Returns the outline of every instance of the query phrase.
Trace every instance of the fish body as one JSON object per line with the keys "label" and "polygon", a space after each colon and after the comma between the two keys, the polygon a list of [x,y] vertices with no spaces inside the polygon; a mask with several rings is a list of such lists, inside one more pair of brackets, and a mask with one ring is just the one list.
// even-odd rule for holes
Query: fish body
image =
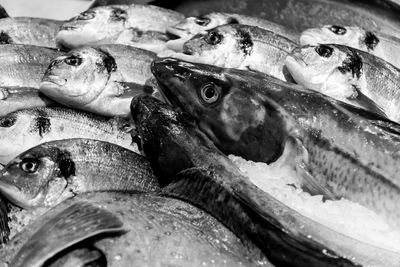
{"label": "fish body", "polygon": [[[87,203],[116,215],[123,224],[124,228],[124,234],[94,237],[78,245],[75,249],[84,249],[88,247],[97,251],[104,255],[108,266],[130,266],[134,263],[143,266],[202,266],[206,265],[215,266],[272,266],[255,246],[250,247],[244,244],[230,231],[216,219],[198,208],[184,201],[152,194],[133,194],[111,193],[87,193],[65,201],[39,218],[17,235],[1,253],[3,262],[9,262],[18,253],[25,255],[22,245],[28,242],[32,243],[32,236],[42,227],[44,222],[55,220],[57,212],[80,202]],[[43,241],[43,250],[60,246],[64,238]],[[52,259],[67,258],[70,253],[67,249]],[[79,232],[82,236],[86,236],[87,232]],[[40,253],[35,249],[31,255]],[[47,254],[42,257],[48,260]],[[51,235],[52,231],[47,234]]]}
{"label": "fish body", "polygon": [[400,39],[395,37],[379,33],[376,33],[356,27],[333,25],[328,25],[318,28],[308,29],[301,34],[300,41],[301,45],[312,45],[316,46],[320,44],[336,44],[343,45],[367,52],[376,56],[388,62],[394,66],[400,68],[400,44]]}
{"label": "fish body", "polygon": [[132,146],[130,136],[120,128],[119,121],[115,119],[109,119],[92,114],[64,108],[54,108],[37,108],[22,110],[10,113],[0,118],[1,144],[0,163],[6,164],[18,155],[26,150],[42,143],[55,140],[75,138],[89,138],[114,143],[131,150],[136,150],[136,146]]}
{"label": "fish body", "polygon": [[299,41],[299,33],[273,22],[256,17],[252,17],[239,14],[215,12],[195,17],[188,17],[179,23],[168,28],[167,31],[179,37],[180,39],[168,41],[167,47],[178,52],[182,52],[183,44],[197,34],[202,33],[218,26],[229,24],[242,24],[261,28],[270,31],[287,38],[293,42],[298,43]]}
{"label": "fish body", "polygon": [[283,0],[279,1],[273,0],[250,0],[243,2],[236,0],[223,1],[218,3],[207,0],[190,0],[188,1],[177,1],[172,5],[168,2],[157,4],[163,7],[170,8],[182,13],[186,16],[198,16],[202,14],[207,14],[211,12],[219,12],[234,13],[263,18],[300,32],[310,28],[319,27],[330,24],[335,25],[354,25],[372,31],[385,33],[400,38],[398,9],[391,8],[385,9],[375,5],[371,5],[371,1],[363,5],[348,1],[318,0]]}
{"label": "fish body", "polygon": [[31,87],[38,88],[42,77],[45,71],[52,60],[65,53],[58,49],[42,47],[30,45],[23,45],[7,44],[1,46],[0,56],[2,59],[2,64],[0,68],[0,86],[21,87]]}
{"label": "fish body", "polygon": [[160,187],[148,161],[142,156],[130,150],[111,143],[90,139],[78,139],[59,140],[43,143],[24,152],[7,164],[0,174],[0,191],[13,204],[26,209],[32,209],[40,207],[50,207],[54,206],[63,200],[63,195],[72,196],[85,192],[108,191],[130,192],[143,191],[155,191]]}
{"label": "fish body", "polygon": [[400,122],[400,70],[387,62],[366,52],[340,45],[328,44],[329,45],[307,46],[294,50],[290,56],[286,59],[286,66],[294,79],[297,83],[348,103],[354,105],[367,109],[373,112],[384,114],[390,119],[397,122]]}
{"label": "fish body", "polygon": [[218,148],[224,153],[237,155],[249,160],[290,167],[302,176],[302,188],[313,195],[321,194],[330,199],[345,198],[365,206],[383,217],[393,227],[399,227],[400,210],[397,204],[400,199],[400,181],[398,165],[400,158],[400,128],[398,124],[369,112],[354,108],[348,109],[346,104],[304,87],[286,83],[266,75],[231,69],[224,69],[213,66],[183,62],[172,59],[166,59],[153,65],[153,72],[161,84],[163,92],[170,102],[186,111],[198,121],[200,129],[211,138]]}
{"label": "fish body", "polygon": [[0,116],[3,116],[18,110],[31,108],[38,107],[46,107],[57,106],[58,104],[53,101],[45,96],[41,93],[35,88],[6,87],[1,87],[0,90],[1,94],[0,107]]}
{"label": "fish body", "polygon": [[159,102],[153,98],[142,96],[132,100],[132,112],[135,123],[138,127],[139,138],[144,152],[156,169],[163,173],[162,180],[167,184],[162,190],[163,195],[175,197],[194,204],[204,209],[226,225],[244,241],[248,240],[257,245],[272,263],[277,266],[395,266],[399,260],[398,254],[394,253],[360,242],[334,231],[303,216],[254,185],[225,155],[221,153],[207,137],[200,131],[187,114],[174,111],[168,106]]}
{"label": "fish body", "polygon": [[95,0],[90,7],[92,8],[94,7],[112,5],[121,5],[138,4],[146,4],[153,1],[154,0]]}
{"label": "fish body", "polygon": [[133,95],[148,92],[151,94],[155,93],[157,86],[150,70],[150,65],[156,54],[144,50],[123,45],[104,45],[97,47],[89,47],[79,48],[72,50],[66,54],[53,60],[44,74],[40,87],[40,91],[50,98],[69,107],[76,108],[107,116],[128,116],[129,112],[129,105]]}
{"label": "fish body", "polygon": [[0,19],[0,44],[21,44],[41,46],[50,47],[56,47],[55,37],[59,29],[63,22],[61,21],[40,18],[18,17],[13,18],[8,18]]}
{"label": "fish body", "polygon": [[143,32],[152,31],[165,33],[168,26],[176,24],[184,18],[180,13],[154,6],[146,5],[133,4],[131,5],[115,5],[103,6],[92,8],[71,19],[62,26],[56,37],[58,43],[63,46],[70,48],[74,48],[86,45],[103,44],[113,43],[123,31],[130,28],[134,28]]}
{"label": "fish body", "polygon": [[297,45],[288,39],[273,32],[250,26],[236,24],[238,25],[223,25],[210,30],[204,34],[200,34],[195,36],[184,44],[182,53],[173,54],[174,57],[189,61],[200,63],[209,64],[222,67],[242,69],[263,72],[284,80],[290,80],[284,69],[284,61],[286,57]]}

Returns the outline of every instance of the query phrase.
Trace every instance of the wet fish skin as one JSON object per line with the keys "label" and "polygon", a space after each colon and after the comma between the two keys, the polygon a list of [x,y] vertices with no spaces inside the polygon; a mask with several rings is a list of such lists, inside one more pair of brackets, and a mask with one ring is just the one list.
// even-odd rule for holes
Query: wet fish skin
{"label": "wet fish skin", "polygon": [[[103,253],[107,261],[107,266],[131,266],[133,262],[141,266],[173,266],[180,265],[201,266],[205,263],[214,266],[271,266],[256,247],[250,248],[244,244],[230,231],[212,216],[196,207],[186,202],[153,194],[130,194],[99,192],[83,194],[65,201],[39,218],[15,237],[4,250],[0,251],[0,261],[8,262],[28,239],[42,226],[43,222],[53,218],[57,211],[83,201],[113,213],[118,216],[123,223],[126,233],[122,235],[111,235],[96,237],[86,241],[77,247],[86,247],[93,248]],[[56,247],[63,243],[52,239],[45,247]],[[57,255],[68,257],[68,250]]]}
{"label": "wet fish skin", "polygon": [[399,103],[400,97],[400,70],[387,62],[366,52],[340,45],[334,44],[310,46],[305,46],[299,49],[295,49],[292,53],[286,60],[286,66],[289,71],[296,82],[309,88],[313,89],[350,104],[362,107],[374,112],[383,112],[390,119],[397,122],[400,122],[400,107]]}
{"label": "wet fish skin", "polygon": [[167,49],[167,42],[169,39],[167,35],[163,32],[155,31],[145,31],[139,30],[135,28],[128,28],[122,32],[115,41],[114,43],[126,45],[135,47],[150,51],[155,53],[159,53]]}
{"label": "wet fish skin", "polygon": [[252,17],[239,14],[216,12],[205,14],[195,17],[188,17],[179,23],[167,29],[168,32],[180,37],[179,39],[169,41],[167,47],[178,52],[182,52],[184,43],[197,34],[202,33],[215,27],[227,24],[242,24],[257,27],[271,31],[288,39],[296,43],[299,43],[299,33],[278,24],[256,17]]}
{"label": "wet fish skin", "polygon": [[5,44],[1,46],[0,55],[2,59],[2,63],[0,67],[0,86],[21,87],[29,87],[38,88],[42,77],[51,60],[65,53],[60,50],[53,48],[49,48],[30,45]]}
{"label": "wet fish skin", "polygon": [[400,65],[400,58],[398,55],[400,51],[400,39],[389,35],[367,31],[358,27],[351,26],[327,25],[320,28],[314,28],[305,30],[301,35],[300,40],[301,45],[312,45],[316,46],[320,44],[335,44],[344,45],[370,53],[388,62],[399,69]]}
{"label": "wet fish skin", "polygon": [[160,82],[163,93],[172,104],[181,108],[198,120],[200,129],[210,137],[219,149],[225,153],[237,155],[249,160],[261,162],[283,164],[292,168],[303,175],[303,189],[313,194],[324,194],[329,197],[339,198],[343,197],[366,206],[380,215],[391,225],[395,227],[399,226],[400,211],[397,204],[400,196],[399,164],[400,156],[400,126],[395,123],[366,111],[357,112],[356,108],[347,109],[347,105],[312,90],[308,90],[301,86],[292,85],[260,73],[255,73],[232,69],[224,69],[209,65],[193,64],[172,59],[157,60],[153,65],[153,73]]}
{"label": "wet fish skin", "polygon": [[284,61],[286,57],[297,45],[288,39],[272,32],[255,27],[244,25],[237,24],[233,25],[226,25],[220,26],[208,31],[204,34],[198,34],[184,44],[183,49],[183,54],[177,53],[171,56],[188,61],[199,63],[209,64],[221,67],[234,68],[263,72],[284,80],[292,80],[286,74],[284,67]]}
{"label": "wet fish skin", "polygon": [[41,46],[50,47],[57,47],[56,44],[55,37],[60,27],[64,23],[61,21],[53,20],[41,18],[19,17],[15,17],[11,18],[6,18],[0,19],[0,44],[21,44]]}
{"label": "wet fish skin", "polygon": [[56,37],[58,43],[69,48],[76,48],[84,45],[105,44],[109,44],[114,42],[122,31],[131,28],[136,28],[142,31],[155,31],[165,33],[166,29],[169,25],[174,25],[184,18],[180,13],[173,11],[150,5],[131,4],[133,5],[114,5],[95,7],[88,10],[73,18],[62,26]]}
{"label": "wet fish skin", "polygon": [[159,189],[159,184],[147,160],[139,154],[111,143],[89,139],[64,139],[43,143],[28,150],[9,162],[0,173],[0,191],[7,197],[9,201],[22,208],[29,209],[45,206],[53,206],[61,201],[63,194],[67,192],[74,195],[84,192],[103,191],[118,191],[122,192],[153,191]]}
{"label": "wet fish skin", "polygon": [[[382,264],[382,260],[393,263],[398,259],[398,255],[385,256],[371,255],[366,251],[377,251],[375,247],[369,247],[362,244],[362,249],[358,250],[357,241],[341,235],[304,217],[285,206],[250,182],[248,178],[243,176],[237,167],[213,145],[186,115],[172,110],[172,108],[146,96],[142,96],[132,100],[132,114],[136,114],[133,118],[138,128],[138,135],[145,153],[155,168],[163,172],[162,178],[167,185],[161,191],[166,196],[175,197],[194,204],[204,209],[226,225],[246,242],[254,242],[265,254],[272,263],[278,266],[353,266],[351,262],[340,257],[337,253],[343,255],[349,259],[357,259],[358,263],[367,264]],[[170,166],[176,166],[172,172]]]}
{"label": "wet fish skin", "polygon": [[153,2],[153,0],[95,0],[90,7],[91,8],[100,6],[115,5],[121,5],[138,4],[146,4],[150,2]]}
{"label": "wet fish skin", "polygon": [[0,163],[6,164],[11,160],[21,153],[39,144],[55,140],[74,138],[90,138],[117,144],[130,150],[137,151],[136,145],[132,145],[132,141],[129,134],[122,130],[123,120],[110,119],[92,114],[70,109],[52,107],[54,108],[36,108],[17,111],[4,116],[0,117]]}
{"label": "wet fish skin", "polygon": [[2,196],[0,196],[0,245],[8,242],[9,240],[10,233],[10,229],[8,224],[9,220],[8,213],[8,206],[7,208],[8,203],[6,199]]}
{"label": "wet fish skin", "polygon": [[129,116],[129,106],[132,96],[143,93],[157,94],[158,88],[150,69],[150,65],[155,57],[154,53],[140,49],[123,45],[103,45],[96,47],[87,47],[75,49],[60,57],[54,59],[44,74],[40,88],[41,92],[51,98],[67,106],[80,109],[107,116]]}

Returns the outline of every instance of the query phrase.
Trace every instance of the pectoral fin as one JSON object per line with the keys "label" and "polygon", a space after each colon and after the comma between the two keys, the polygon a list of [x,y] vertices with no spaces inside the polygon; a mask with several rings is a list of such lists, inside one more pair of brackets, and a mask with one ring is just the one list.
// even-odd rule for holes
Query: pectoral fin
{"label": "pectoral fin", "polygon": [[43,225],[39,230],[34,233],[13,258],[9,266],[24,266],[37,267],[41,266],[49,259],[61,251],[81,241],[94,236],[105,233],[119,232],[123,231],[123,224],[119,218],[112,213],[104,209],[95,206],[86,202],[79,202],[59,211],[46,222]]}
{"label": "pectoral fin", "polygon": [[360,89],[353,85],[354,93],[353,95],[347,98],[351,101],[354,101],[357,105],[367,110],[377,114],[384,117],[384,118],[388,118],[387,116],[380,106],[379,106],[371,99],[363,94],[360,90]]}

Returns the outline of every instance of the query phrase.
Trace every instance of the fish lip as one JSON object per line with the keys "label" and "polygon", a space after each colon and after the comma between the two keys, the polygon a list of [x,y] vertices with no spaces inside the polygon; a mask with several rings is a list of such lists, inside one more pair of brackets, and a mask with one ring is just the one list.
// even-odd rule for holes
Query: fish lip
{"label": "fish lip", "polygon": [[31,200],[17,187],[13,185],[11,185],[0,180],[0,191],[9,201],[18,206],[25,209],[31,209],[35,206],[31,204]]}
{"label": "fish lip", "polygon": [[183,38],[188,36],[189,35],[187,31],[183,29],[175,27],[169,27],[166,29],[167,35],[168,33],[179,37],[179,38]]}

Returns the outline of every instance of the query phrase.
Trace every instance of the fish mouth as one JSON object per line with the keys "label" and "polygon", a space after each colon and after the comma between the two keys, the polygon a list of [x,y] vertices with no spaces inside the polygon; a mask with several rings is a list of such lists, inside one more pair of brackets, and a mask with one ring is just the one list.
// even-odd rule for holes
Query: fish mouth
{"label": "fish mouth", "polygon": [[188,36],[190,34],[184,29],[183,29],[176,27],[168,27],[166,31],[167,35],[169,35],[178,37],[174,39],[180,38],[184,38]]}
{"label": "fish mouth", "polygon": [[62,86],[66,84],[67,80],[60,77],[56,75],[47,75],[43,77],[41,82],[40,87],[45,86],[49,86],[54,87],[54,85],[58,86]]}
{"label": "fish mouth", "polygon": [[315,37],[316,32],[304,31],[301,35],[299,39],[300,43],[302,46],[307,45],[319,45],[319,43],[323,40],[319,40],[318,38]]}
{"label": "fish mouth", "polygon": [[73,26],[61,26],[60,29],[60,31],[76,31],[80,28]]}
{"label": "fish mouth", "polygon": [[25,195],[20,189],[15,186],[9,184],[2,181],[0,181],[0,191],[9,201],[18,206],[25,209],[31,209],[35,206],[33,205],[32,204],[32,199]]}

